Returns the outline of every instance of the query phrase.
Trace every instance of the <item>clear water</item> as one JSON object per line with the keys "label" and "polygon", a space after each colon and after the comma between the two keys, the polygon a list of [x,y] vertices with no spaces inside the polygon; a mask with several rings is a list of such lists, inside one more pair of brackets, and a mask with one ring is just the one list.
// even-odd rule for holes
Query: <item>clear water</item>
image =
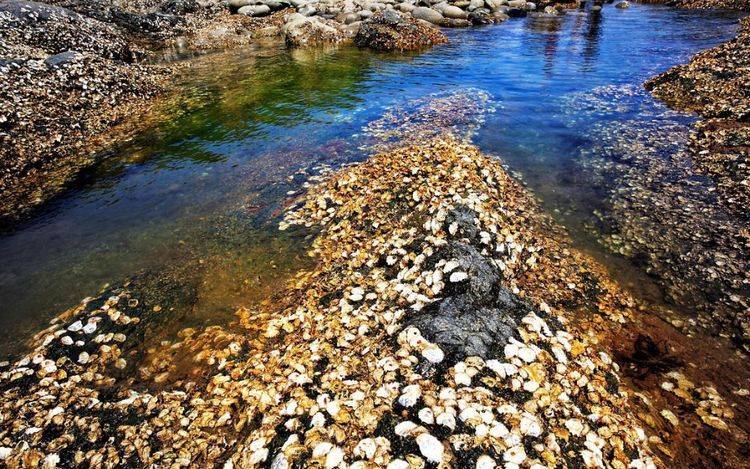
{"label": "clear water", "polygon": [[[335,165],[363,158],[356,139],[364,125],[381,116],[386,108],[436,92],[475,88],[489,92],[496,108],[479,130],[474,141],[483,149],[501,156],[566,224],[582,245],[588,245],[586,225],[602,201],[601,187],[577,177],[576,159],[592,144],[592,127],[607,122],[637,122],[656,118],[684,125],[691,117],[667,111],[639,89],[645,79],[687,59],[692,54],[728,39],[735,32],[737,15],[675,10],[663,7],[634,5],[629,11],[607,7],[600,16],[582,12],[558,18],[512,20],[498,26],[446,31],[452,42],[422,54],[396,56],[370,53],[347,47],[328,51],[287,51],[280,45],[195,59],[180,98],[161,111],[158,125],[114,149],[102,164],[83,175],[76,185],[28,221],[0,235],[0,352],[8,352],[57,313],[109,282],[115,283],[142,270],[182,264],[194,272],[198,301],[179,321],[200,325],[227,319],[236,307],[273,293],[280,280],[304,263],[304,242],[273,228],[289,192],[299,190],[304,177],[298,173],[323,164]],[[632,268],[625,260],[612,258],[611,264]]]}

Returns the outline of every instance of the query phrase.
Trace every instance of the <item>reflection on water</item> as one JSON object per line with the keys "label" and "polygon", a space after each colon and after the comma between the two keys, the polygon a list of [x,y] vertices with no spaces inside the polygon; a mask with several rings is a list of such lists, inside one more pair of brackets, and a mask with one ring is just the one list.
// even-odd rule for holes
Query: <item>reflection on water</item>
{"label": "reflection on water", "polygon": [[[503,157],[553,209],[590,216],[601,196],[599,189],[576,178],[575,156],[589,144],[591,120],[582,112],[565,112],[569,98],[605,85],[632,85],[732,35],[737,17],[727,14],[676,11],[661,7],[635,6],[628,10],[605,9],[601,15],[577,12],[562,17],[516,20],[492,27],[447,31],[452,43],[420,55],[397,56],[370,53],[351,49],[289,52],[278,46],[199,58],[190,62],[180,96],[151,118],[159,125],[111,151],[106,161],[83,176],[81,184],[47,206],[42,214],[0,237],[0,303],[2,327],[0,351],[7,350],[59,310],[94,292],[105,282],[116,282],[136,272],[178,262],[197,266],[200,296],[191,310],[180,318],[180,323],[201,324],[218,320],[238,306],[266,295],[304,259],[304,243],[295,238],[280,238],[272,226],[290,191],[297,191],[319,165],[335,165],[365,157],[358,145],[362,129],[389,108],[438,92],[475,88],[487,93],[496,112],[488,117],[475,139],[480,146]],[[631,105],[618,110],[616,98],[609,120],[637,122],[640,117]],[[568,222],[574,226],[582,217],[571,217]]]}

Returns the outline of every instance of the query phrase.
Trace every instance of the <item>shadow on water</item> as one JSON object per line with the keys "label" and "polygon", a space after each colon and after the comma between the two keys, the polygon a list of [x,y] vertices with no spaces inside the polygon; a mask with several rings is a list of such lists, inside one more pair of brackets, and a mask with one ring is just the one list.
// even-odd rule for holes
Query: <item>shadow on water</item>
{"label": "shadow on water", "polygon": [[627,11],[607,7],[600,16],[577,11],[560,18],[533,18],[509,21],[497,26],[446,31],[452,43],[421,54],[402,56],[374,54],[347,47],[330,50],[288,52],[279,45],[236,53],[205,56],[184,61],[185,73],[176,95],[143,121],[151,129],[108,151],[109,158],[82,175],[78,184],[26,222],[0,236],[0,256],[4,263],[0,276],[0,353],[9,351],[58,312],[109,282],[115,283],[139,271],[177,263],[195,266],[201,296],[176,324],[203,324],[223,320],[237,307],[268,293],[304,262],[304,239],[278,235],[274,225],[290,192],[297,193],[310,176],[326,165],[334,166],[365,157],[357,144],[362,128],[389,108],[432,93],[471,88],[490,93],[496,113],[488,118],[475,139],[482,149],[500,155],[553,210],[568,215],[567,224],[580,227],[603,202],[602,188],[579,179],[574,157],[591,142],[588,130],[595,122],[643,119],[643,106],[619,106],[620,100],[649,100],[642,96],[615,95],[599,104],[614,109],[605,117],[591,115],[585,107],[570,106],[571,99],[606,85],[632,86],[701,50],[727,39],[735,31],[736,15],[674,11],[665,8],[635,5]]}

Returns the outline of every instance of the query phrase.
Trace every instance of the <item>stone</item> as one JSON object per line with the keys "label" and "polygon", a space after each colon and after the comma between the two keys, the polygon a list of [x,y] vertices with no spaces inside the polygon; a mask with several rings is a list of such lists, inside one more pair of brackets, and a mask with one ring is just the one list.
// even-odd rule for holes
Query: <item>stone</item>
{"label": "stone", "polygon": [[269,15],[271,12],[271,8],[264,4],[259,5],[249,5],[242,7],[238,10],[238,13],[248,16],[255,17],[260,17]]}
{"label": "stone", "polygon": [[48,57],[45,61],[46,64],[51,67],[55,67],[63,65],[68,63],[73,62],[83,57],[83,55],[78,52],[74,51],[67,51]]}
{"label": "stone", "polygon": [[316,8],[311,4],[307,3],[302,6],[298,8],[298,13],[304,16],[310,17],[316,15],[318,12]]}
{"label": "stone", "polygon": [[417,19],[423,20],[436,25],[440,25],[444,22],[444,18],[442,14],[435,10],[431,8],[423,7],[416,7],[412,12],[412,16]]}
{"label": "stone", "polygon": [[270,11],[277,11],[286,8],[288,8],[291,4],[286,1],[280,0],[263,0],[263,4],[267,6],[272,10]]}
{"label": "stone", "polygon": [[484,8],[479,8],[469,13],[468,20],[474,25],[481,25],[492,24],[496,22],[496,17],[488,9]]}
{"label": "stone", "polygon": [[451,5],[447,5],[442,8],[442,15],[447,18],[452,19],[467,19],[469,14],[462,9]]}
{"label": "stone", "polygon": [[493,12],[498,10],[502,7],[506,6],[507,2],[504,0],[485,0],[485,5]]}
{"label": "stone", "polygon": [[336,16],[336,21],[340,22],[340,23],[348,25],[360,20],[358,19],[361,17],[357,13],[349,12],[343,12]]}
{"label": "stone", "polygon": [[[459,283],[449,283],[448,297],[430,304],[407,320],[405,325],[415,327],[421,331],[424,337],[441,348],[448,358],[454,361],[471,356],[477,356],[487,359],[496,355],[515,334],[516,327],[532,308],[511,292],[498,285],[502,274],[497,267],[489,262],[472,246],[452,241],[446,247],[447,251],[440,254],[443,258],[456,259],[460,266],[455,272],[468,272],[467,280]],[[448,216],[454,219],[463,220],[462,233],[470,232],[473,228],[471,211],[467,209],[456,209],[463,214],[452,214]]]}
{"label": "stone", "polygon": [[619,9],[626,9],[630,8],[630,3],[627,1],[623,1],[616,4],[615,7]]}
{"label": "stone", "polygon": [[301,47],[316,46],[330,44],[336,44],[344,39],[344,34],[339,30],[338,25],[335,21],[317,17],[308,17],[298,13],[292,13],[286,17],[286,21],[282,29],[286,43],[290,47]]}
{"label": "stone", "polygon": [[470,12],[484,7],[485,1],[483,0],[471,0],[469,6],[468,4],[467,10],[470,11]]}

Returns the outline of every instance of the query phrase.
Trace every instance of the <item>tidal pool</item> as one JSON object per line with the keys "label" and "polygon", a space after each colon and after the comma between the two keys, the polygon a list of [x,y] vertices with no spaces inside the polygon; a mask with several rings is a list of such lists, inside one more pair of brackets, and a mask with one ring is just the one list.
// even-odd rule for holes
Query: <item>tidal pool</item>
{"label": "tidal pool", "polygon": [[287,51],[279,44],[191,59],[190,72],[179,85],[180,95],[151,118],[158,123],[135,138],[109,150],[102,163],[83,174],[72,188],[39,210],[31,219],[0,234],[0,354],[16,351],[29,334],[64,309],[108,283],[116,283],[138,272],[179,265],[190,271],[195,300],[175,318],[175,327],[225,322],[238,307],[274,294],[282,280],[306,263],[304,238],[277,231],[276,224],[283,205],[314,173],[368,156],[361,144],[363,128],[389,110],[429,95],[471,89],[488,94],[487,113],[473,139],[484,150],[502,157],[541,198],[545,206],[565,223],[579,244],[599,253],[648,295],[659,296],[659,288],[643,281],[639,266],[596,247],[590,228],[607,195],[601,184],[579,176],[581,157],[588,157],[603,126],[626,124],[632,128],[657,119],[665,127],[690,125],[691,116],[668,111],[640,89],[643,81],[698,52],[730,38],[736,29],[738,14],[672,10],[660,6],[634,5],[626,11],[607,6],[601,14],[574,12],[560,18],[528,18],[488,27],[446,31],[451,43],[421,54],[405,55],[375,54],[350,47],[313,51]]}

